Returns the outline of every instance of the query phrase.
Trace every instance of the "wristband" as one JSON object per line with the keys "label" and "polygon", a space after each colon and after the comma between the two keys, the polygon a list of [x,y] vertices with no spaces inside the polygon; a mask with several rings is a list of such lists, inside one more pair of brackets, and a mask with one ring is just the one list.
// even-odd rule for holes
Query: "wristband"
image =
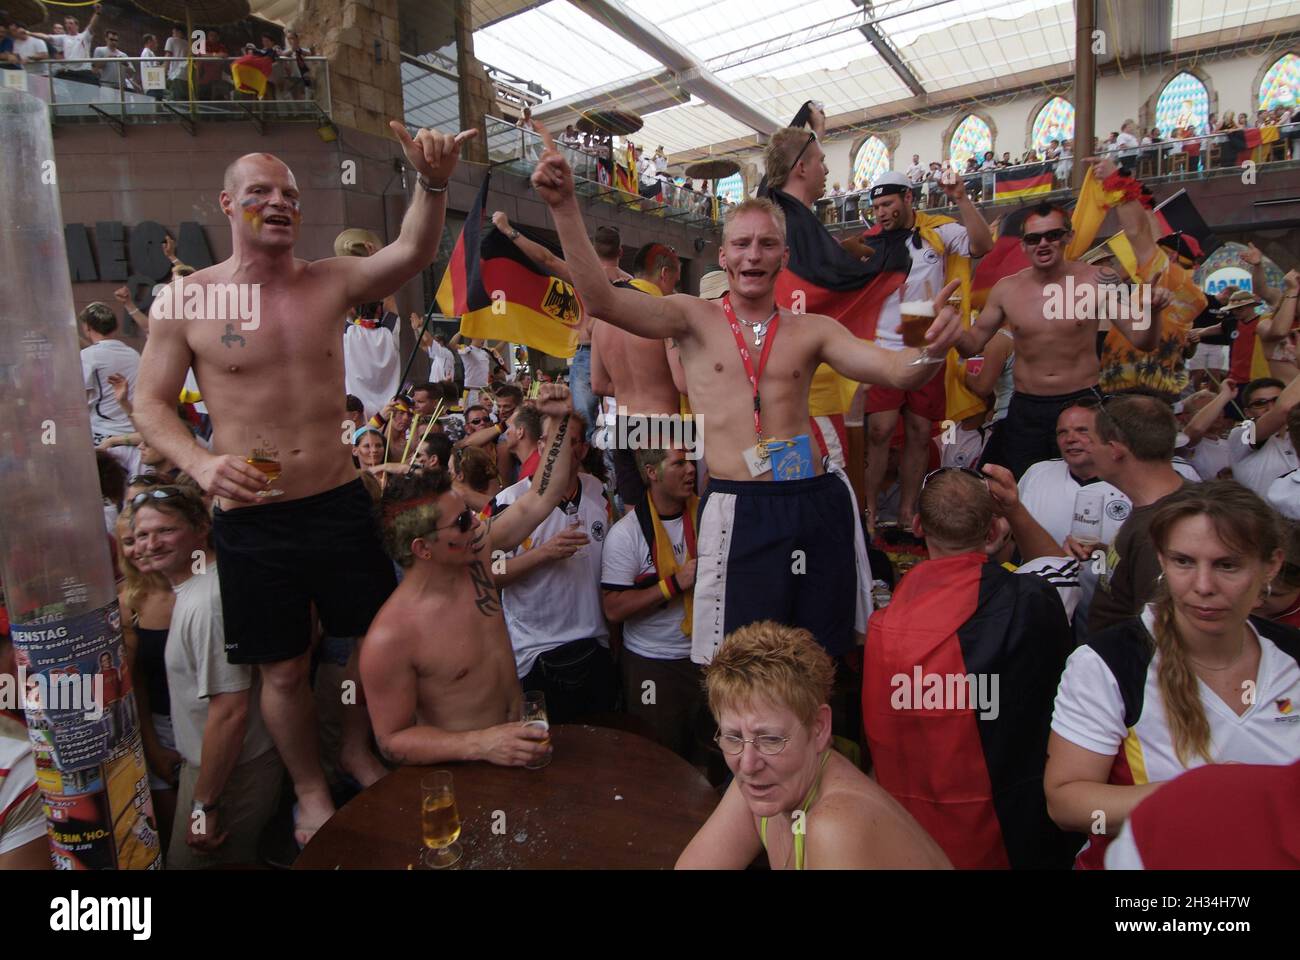
{"label": "wristband", "polygon": [[673,596],[671,588],[665,579],[660,579],[657,583],[658,588],[666,601],[670,601]]}
{"label": "wristband", "polygon": [[[1141,196],[1141,183],[1132,176],[1117,171],[1104,179],[1102,183],[1103,191],[1108,195],[1102,203],[1107,209],[1120,203],[1139,200]],[[1116,199],[1112,200],[1109,195],[1117,193],[1121,195]]]}
{"label": "wristband", "polygon": [[425,179],[422,173],[417,174],[416,182],[427,192],[433,194],[445,194],[449,184],[445,183],[441,186],[434,186]]}

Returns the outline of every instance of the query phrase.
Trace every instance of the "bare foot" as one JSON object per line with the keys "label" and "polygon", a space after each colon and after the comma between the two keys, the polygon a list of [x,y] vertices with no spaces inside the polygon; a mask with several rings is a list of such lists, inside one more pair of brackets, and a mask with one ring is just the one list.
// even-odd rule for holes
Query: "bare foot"
{"label": "bare foot", "polygon": [[294,809],[294,840],[301,846],[305,846],[322,826],[331,818],[336,811],[328,791],[305,793],[299,797]]}
{"label": "bare foot", "polygon": [[372,785],[391,771],[369,750],[359,750],[355,754],[340,756],[339,765],[343,771],[357,781],[363,789]]}

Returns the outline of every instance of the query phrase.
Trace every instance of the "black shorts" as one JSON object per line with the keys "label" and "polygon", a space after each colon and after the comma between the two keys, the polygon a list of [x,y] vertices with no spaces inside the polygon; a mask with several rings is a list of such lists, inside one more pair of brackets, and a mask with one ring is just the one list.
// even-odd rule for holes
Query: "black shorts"
{"label": "black shorts", "polygon": [[372,499],[359,478],[332,490],[283,503],[272,502],[230,511],[214,508],[213,537],[220,580],[228,662],[233,663],[279,662],[299,656],[309,648],[312,630],[311,606],[314,602],[327,635],[344,637],[361,636],[397,584],[393,564],[383,547]]}
{"label": "black shorts", "polygon": [[1101,394],[1095,386],[1063,395],[1045,396],[1031,395],[1016,391],[1012,394],[1005,418],[995,424],[979,464],[993,464],[1005,466],[1018,481],[1025,471],[1036,462],[1058,458],[1060,454],[1056,441],[1056,423],[1061,411],[1073,401],[1084,398],[1100,399]]}

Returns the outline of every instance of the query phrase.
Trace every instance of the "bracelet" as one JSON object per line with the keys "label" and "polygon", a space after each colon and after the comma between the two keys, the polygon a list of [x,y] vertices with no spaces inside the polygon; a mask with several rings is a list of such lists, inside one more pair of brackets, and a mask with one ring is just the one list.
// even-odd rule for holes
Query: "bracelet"
{"label": "bracelet", "polygon": [[445,183],[441,186],[434,186],[425,179],[422,173],[417,174],[416,182],[427,192],[433,194],[439,194],[446,193],[449,184]]}

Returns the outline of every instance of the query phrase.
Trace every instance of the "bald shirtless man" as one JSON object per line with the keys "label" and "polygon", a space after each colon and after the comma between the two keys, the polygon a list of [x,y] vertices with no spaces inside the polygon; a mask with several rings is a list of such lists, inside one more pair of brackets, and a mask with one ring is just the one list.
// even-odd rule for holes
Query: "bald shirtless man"
{"label": "bald shirtless man", "polygon": [[361,650],[361,675],[376,738],[384,755],[394,762],[412,764],[481,760],[510,767],[539,762],[550,752],[548,733],[521,724],[521,689],[497,587],[489,570],[493,552],[514,550],[559,503],[572,478],[573,458],[570,452],[568,391],[560,385],[543,385],[534,404],[548,419],[539,480],[503,513],[482,523],[451,485],[445,470],[392,487],[384,497],[385,535],[391,555],[407,570],[402,582],[375,618]]}
{"label": "bald shirtless man", "polygon": [[[1056,458],[1055,427],[1060,410],[1082,396],[1097,396],[1100,370],[1097,346],[1098,323],[1106,315],[1107,287],[1119,286],[1126,295],[1128,288],[1115,271],[1064,258],[1072,233],[1070,215],[1061,208],[1043,202],[1025,218],[1021,242],[1031,266],[996,282],[974,324],[955,342],[963,358],[979,354],[999,327],[1006,324],[1015,337],[1014,391],[1006,417],[996,425],[981,462],[1004,465],[1018,478],[1035,462]],[[1156,287],[1149,310],[1139,311],[1137,303],[1113,313],[1111,321],[1138,350],[1154,350],[1161,332],[1157,310],[1167,301],[1167,291]],[[1053,298],[1064,307],[1062,318],[1049,318],[1047,304]]]}
{"label": "bald shirtless man", "polygon": [[[615,397],[623,427],[615,436],[630,437],[637,428],[636,421],[661,415],[681,414],[680,396],[669,361],[669,340],[639,336],[599,319],[594,321],[592,335],[591,386],[595,395]],[[652,242],[640,248],[634,258],[634,278],[615,284],[657,297],[671,295],[679,284],[681,273],[680,259],[670,247]],[[633,510],[646,496],[646,486],[631,449],[616,446],[612,448],[616,488],[626,512]]]}
{"label": "bald shirtless man", "polygon": [[[396,583],[372,517],[371,500],[357,475],[340,425],[346,420],[341,320],[351,304],[382,300],[434,260],[444,222],[447,184],[470,130],[453,136],[421,129],[414,139],[396,120],[392,125],[418,181],[398,239],[368,258],[342,257],[309,262],[293,255],[301,218],[299,190],[292,171],[276,157],[265,153],[244,155],[227,168],[218,202],[231,224],[232,257],[185,279],[186,287],[212,293],[222,284],[258,308],[253,318],[229,316],[229,305],[160,295],[142,360],[135,405],[135,422],[149,443],[217,498],[212,533],[221,580],[228,660],[260,665],[263,716],[296,787],[295,838],[304,844],[335,811],[319,760],[314,709],[308,679],[313,603],[330,636],[361,636]],[[175,415],[176,398],[192,366],[213,421],[212,451],[205,450]],[[271,481],[246,461],[255,447],[276,450],[282,470],[274,485],[283,495],[270,498]]]}
{"label": "bald shirtless man", "polygon": [[[783,213],[768,200],[748,200],[730,211],[718,263],[727,273],[731,292],[719,302],[678,294],[658,298],[609,285],[588,240],[566,159],[549,143],[531,181],[550,208],[577,288],[589,310],[608,322],[643,338],[676,339],[693,408],[709,421],[705,457],[711,480],[701,512],[691,660],[707,664],[727,632],[763,618],[807,628],[834,657],[854,647],[855,615],[866,613],[865,549],[849,486],[842,474],[822,474],[819,460],[808,454],[809,385],[816,366],[824,361],[846,377],[911,391],[935,374],[937,364],[912,365],[919,350],[886,351],[856,337],[831,318],[776,309],[775,277],[788,261]],[[940,311],[927,334],[928,349],[940,356],[960,335],[957,311],[942,308],[955,285],[950,283],[935,301]],[[791,442],[770,457],[765,454],[767,438]],[[774,481],[773,460],[782,479]]]}

